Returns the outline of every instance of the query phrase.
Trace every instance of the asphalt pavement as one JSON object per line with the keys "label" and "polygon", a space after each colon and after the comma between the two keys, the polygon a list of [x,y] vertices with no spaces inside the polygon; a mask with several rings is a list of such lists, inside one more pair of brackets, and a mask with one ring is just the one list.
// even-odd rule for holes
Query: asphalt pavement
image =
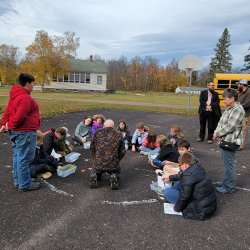
{"label": "asphalt pavement", "polygon": [[[181,216],[164,214],[163,203],[157,200],[157,195],[149,189],[152,182],[157,180],[153,170],[147,162],[147,157],[134,152],[128,151],[121,163],[122,170],[121,179],[121,186],[119,190],[110,190],[109,176],[105,175],[101,187],[97,189],[89,189],[88,184],[89,170],[91,159],[90,151],[76,146],[75,151],[81,153],[80,157],[75,163],[77,167],[76,173],[64,178],[55,175],[42,182],[42,188],[35,191],[20,193],[13,187],[11,162],[12,152],[8,134],[1,134],[0,139],[0,249],[48,249],[52,250],[61,249],[164,249],[250,249],[250,221],[248,211],[250,204],[250,184],[249,180],[250,168],[250,139],[245,150],[237,152],[237,190],[234,194],[226,195],[217,194],[218,202],[218,210],[214,217],[205,221],[195,221],[185,219]],[[113,119],[117,125],[119,119],[125,119],[132,133],[137,123],[141,121],[159,134],[168,134],[172,124],[181,124],[186,138],[190,141],[196,156],[200,161],[213,181],[221,181],[223,174],[223,168],[218,145],[214,144],[210,145],[205,141],[201,143],[195,142],[199,132],[198,116],[182,116],[158,113],[101,109],[67,114],[47,119],[42,121],[42,130],[64,126],[69,129],[69,133],[73,134],[75,128],[85,115],[101,113],[107,118]]]}

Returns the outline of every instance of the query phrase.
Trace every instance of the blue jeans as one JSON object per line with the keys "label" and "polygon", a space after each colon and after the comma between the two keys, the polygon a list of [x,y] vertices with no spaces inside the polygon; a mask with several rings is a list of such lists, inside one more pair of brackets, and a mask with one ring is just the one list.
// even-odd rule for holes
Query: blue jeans
{"label": "blue jeans", "polygon": [[236,187],[236,180],[235,163],[235,154],[236,152],[224,150],[225,149],[221,149],[221,153],[222,159],[224,166],[224,176],[223,185],[228,189],[232,189]]}
{"label": "blue jeans", "polygon": [[19,187],[19,189],[24,189],[30,186],[32,181],[31,180],[30,170],[29,167],[33,160],[34,160],[36,147],[36,132],[19,132],[9,131],[10,137],[12,143],[13,153],[13,173],[14,185]]}
{"label": "blue jeans", "polygon": [[164,196],[166,201],[172,203],[172,204],[176,204],[179,198],[180,185],[180,181],[176,181],[175,184],[174,182],[170,188],[166,188],[164,191]]}
{"label": "blue jeans", "polygon": [[149,152],[150,155],[153,155],[158,154],[159,150],[160,149],[156,148],[152,150],[152,149],[141,146],[139,148],[140,151]]}
{"label": "blue jeans", "polygon": [[157,159],[153,159],[152,163],[156,166],[160,168],[161,169],[163,169],[164,165],[165,164],[161,163],[163,162]]}

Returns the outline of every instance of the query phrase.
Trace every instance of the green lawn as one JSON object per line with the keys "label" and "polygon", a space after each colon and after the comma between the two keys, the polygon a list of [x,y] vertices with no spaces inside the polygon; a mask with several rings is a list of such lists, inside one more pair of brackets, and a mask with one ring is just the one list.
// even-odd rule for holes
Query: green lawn
{"label": "green lawn", "polygon": [[[33,91],[32,95],[38,102],[43,117],[48,117],[64,113],[91,109],[104,108],[127,110],[140,110],[161,112],[181,114],[187,114],[187,95],[183,94],[150,92],[137,94],[138,93],[119,91],[114,94],[96,94],[96,95],[85,93],[47,92]],[[9,88],[0,87],[0,115],[2,114],[7,104],[8,100]],[[198,101],[199,95],[191,95],[190,100],[191,107],[190,114],[197,114]],[[150,106],[150,104],[154,105],[156,106]]]}

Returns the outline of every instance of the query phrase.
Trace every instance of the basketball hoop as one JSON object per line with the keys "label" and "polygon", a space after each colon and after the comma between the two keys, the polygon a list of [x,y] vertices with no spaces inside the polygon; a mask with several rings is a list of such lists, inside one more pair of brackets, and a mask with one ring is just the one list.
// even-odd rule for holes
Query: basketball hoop
{"label": "basketball hoop", "polygon": [[179,69],[184,70],[189,73],[189,77],[190,77],[189,82],[189,86],[188,101],[187,112],[189,115],[190,105],[190,97],[191,91],[192,77],[192,73],[193,71],[197,71],[203,68],[203,66],[202,62],[197,56],[193,55],[188,55],[184,57],[179,61],[178,66]]}

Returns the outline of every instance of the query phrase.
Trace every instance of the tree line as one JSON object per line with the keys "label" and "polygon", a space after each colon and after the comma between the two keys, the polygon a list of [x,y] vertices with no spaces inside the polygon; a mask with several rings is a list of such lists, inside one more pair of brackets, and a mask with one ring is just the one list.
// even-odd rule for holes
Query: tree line
{"label": "tree line", "polygon": [[[0,80],[1,84],[15,84],[17,75],[21,71],[25,71],[33,74],[36,78],[38,84],[43,86],[50,83],[53,75],[65,74],[71,70],[70,59],[76,58],[76,52],[80,45],[80,38],[73,32],[67,31],[61,36],[50,36],[44,29],[36,32],[35,40],[25,49],[26,53],[22,58],[19,48],[12,45],[0,44]],[[107,60],[106,63],[108,71],[108,79],[107,84],[109,89],[136,91],[174,91],[177,86],[188,86],[188,78],[183,71],[178,70],[178,61],[174,59],[166,66],[160,65],[159,60],[151,56],[147,56],[143,58],[136,56],[129,60],[124,55],[117,59]],[[229,30],[225,28],[214,50],[215,54],[212,58],[208,68],[199,73],[195,72],[192,73],[192,85],[205,86],[207,81],[211,81],[216,73],[232,73],[232,56],[229,50],[231,44]],[[250,53],[244,57],[244,71],[250,71]],[[100,56],[95,56],[96,60],[101,60]]]}

